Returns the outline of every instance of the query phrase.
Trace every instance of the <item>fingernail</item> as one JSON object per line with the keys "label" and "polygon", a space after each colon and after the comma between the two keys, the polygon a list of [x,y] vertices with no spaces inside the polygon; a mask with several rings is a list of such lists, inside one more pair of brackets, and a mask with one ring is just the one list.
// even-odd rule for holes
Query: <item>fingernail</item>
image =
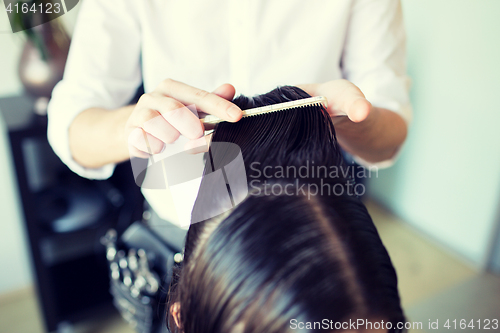
{"label": "fingernail", "polygon": [[235,119],[235,120],[240,118],[242,112],[241,111],[238,107],[234,106],[232,106],[232,107],[228,109],[227,113],[230,118]]}

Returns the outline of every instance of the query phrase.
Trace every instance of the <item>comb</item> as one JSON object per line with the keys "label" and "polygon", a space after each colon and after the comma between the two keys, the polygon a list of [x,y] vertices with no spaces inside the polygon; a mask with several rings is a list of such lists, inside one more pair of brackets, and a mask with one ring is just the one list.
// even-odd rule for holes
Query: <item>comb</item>
{"label": "comb", "polygon": [[[326,97],[322,96],[317,96],[293,101],[275,104],[266,106],[243,110],[243,117],[255,116],[257,115],[297,108],[311,106],[316,106],[323,105],[326,109],[327,105],[327,101]],[[206,124],[215,124],[226,121],[213,115],[208,115],[200,120]]]}

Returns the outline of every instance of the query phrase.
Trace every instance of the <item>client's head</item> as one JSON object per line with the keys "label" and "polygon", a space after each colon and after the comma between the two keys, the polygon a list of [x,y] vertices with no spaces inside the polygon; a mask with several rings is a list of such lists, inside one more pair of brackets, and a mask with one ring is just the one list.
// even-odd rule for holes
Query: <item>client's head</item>
{"label": "client's head", "polygon": [[[293,186],[294,195],[268,195],[262,190],[260,194],[256,191],[230,212],[211,220],[193,225],[186,246],[186,259],[171,304],[178,302],[180,311],[177,319],[182,332],[188,333],[217,332],[293,332],[300,327],[302,332],[343,330],[334,326],[350,320],[365,319],[377,323],[390,321],[394,327],[404,320],[397,289],[397,278],[389,257],[363,204],[356,198],[349,196],[326,196],[303,193]],[[314,324],[313,329],[307,329],[306,324],[315,322],[325,326]],[[285,186],[291,183],[277,183]]]}
{"label": "client's head", "polygon": [[[239,205],[213,218],[191,225],[186,239],[184,264],[176,274],[170,292],[168,325],[173,332],[194,333],[270,333],[330,331],[348,332],[352,326],[345,327],[349,321],[366,320],[375,328],[389,321],[392,329],[380,330],[384,332],[401,332],[396,327],[397,323],[406,321],[400,305],[396,274],[387,252],[365,207],[357,198],[344,192],[337,195],[327,191],[317,191],[322,187],[345,186],[348,180],[340,178],[328,178],[290,179],[266,179],[267,183],[249,187],[249,194]],[[267,123],[258,117],[245,119],[247,124],[225,124],[215,129],[214,140],[236,143],[241,147],[245,165],[258,162],[261,169],[267,166],[301,166],[310,161],[315,161],[317,165],[338,165],[342,164],[333,126],[324,109],[314,109],[291,113],[285,112],[267,116]],[[254,99],[241,98],[237,103],[244,108],[253,107],[307,97],[299,88],[285,87]],[[212,204],[217,205],[210,192],[210,181],[203,181],[193,214],[210,199]],[[281,187],[282,191],[269,191],[269,187]],[[360,325],[359,332],[371,327]],[[250,172],[249,180],[255,175]]]}

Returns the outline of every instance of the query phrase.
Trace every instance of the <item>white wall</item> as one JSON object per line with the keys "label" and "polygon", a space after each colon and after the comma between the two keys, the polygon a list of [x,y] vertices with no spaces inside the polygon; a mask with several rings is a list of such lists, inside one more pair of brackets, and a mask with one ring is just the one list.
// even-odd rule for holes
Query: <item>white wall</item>
{"label": "white wall", "polygon": [[0,277],[0,293],[28,286],[32,281],[28,259],[27,244],[25,235],[18,194],[16,188],[14,170],[12,165],[10,149],[4,123],[0,119],[0,221],[1,225],[0,234],[0,264],[2,267]]}
{"label": "white wall", "polygon": [[[26,239],[15,177],[5,125],[0,117],[0,222],[2,227],[0,231],[0,264],[2,268],[2,274],[0,274],[0,293],[10,291],[30,285],[32,281]],[[21,51],[22,39],[19,34],[15,35],[11,32],[4,4],[0,3],[0,48],[0,97],[22,93],[22,87],[17,77],[17,63]]]}
{"label": "white wall", "polygon": [[[0,280],[0,294],[6,292],[25,287],[31,284],[32,280],[27,240],[25,233],[17,187],[5,125],[0,116],[0,247],[0,265],[1,269]],[[17,76],[17,67],[23,43],[24,37],[21,33],[12,34],[3,2],[0,0],[0,97],[22,94],[22,86]],[[62,17],[67,28],[71,32],[73,27],[78,7]]]}
{"label": "white wall", "polygon": [[500,91],[500,0],[402,0],[408,34],[409,72],[413,79],[412,96],[415,117],[406,146],[399,162],[392,169],[380,171],[379,178],[371,181],[371,194],[411,224],[454,250],[465,258],[480,266],[484,264],[495,222],[495,215],[500,202],[500,105],[498,98]]}

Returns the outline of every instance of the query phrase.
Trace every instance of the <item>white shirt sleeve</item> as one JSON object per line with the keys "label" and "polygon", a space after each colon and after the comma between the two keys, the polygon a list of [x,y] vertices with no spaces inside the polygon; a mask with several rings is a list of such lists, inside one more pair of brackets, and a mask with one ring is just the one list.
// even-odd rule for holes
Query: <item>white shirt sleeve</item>
{"label": "white shirt sleeve", "polygon": [[[408,125],[412,117],[412,110],[409,98],[409,92],[410,80],[406,73],[406,37],[400,0],[355,0],[353,4],[341,64],[344,78],[352,82],[359,87],[369,101],[375,106],[393,111],[401,115]],[[393,158],[379,163],[370,163],[356,156],[353,158],[362,165],[384,168],[393,164],[399,154]]]}
{"label": "white shirt sleeve", "polygon": [[74,118],[81,112],[89,108],[97,107],[108,109],[114,109],[125,105],[131,100],[140,84],[142,79],[140,63],[140,27],[135,8],[135,2],[130,0],[84,0],[81,5],[63,78],[54,89],[48,109],[48,139],[55,152],[70,169],[83,177],[97,179],[104,179],[110,177],[114,170],[114,164],[109,164],[97,169],[86,168],[77,163],[72,157],[69,146],[68,129]]}

